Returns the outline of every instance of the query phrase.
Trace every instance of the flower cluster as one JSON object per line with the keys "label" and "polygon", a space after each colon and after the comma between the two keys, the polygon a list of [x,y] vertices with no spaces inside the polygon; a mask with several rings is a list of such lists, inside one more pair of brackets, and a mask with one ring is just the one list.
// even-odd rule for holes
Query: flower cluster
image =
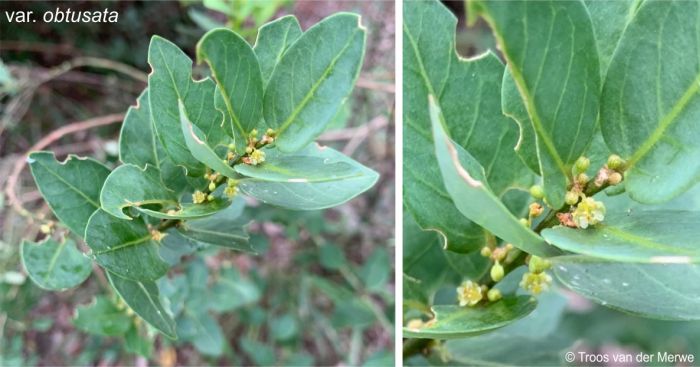
{"label": "flower cluster", "polygon": [[535,295],[548,290],[552,282],[551,276],[545,272],[547,269],[551,268],[551,261],[532,255],[528,264],[529,271],[524,274],[519,286]]}

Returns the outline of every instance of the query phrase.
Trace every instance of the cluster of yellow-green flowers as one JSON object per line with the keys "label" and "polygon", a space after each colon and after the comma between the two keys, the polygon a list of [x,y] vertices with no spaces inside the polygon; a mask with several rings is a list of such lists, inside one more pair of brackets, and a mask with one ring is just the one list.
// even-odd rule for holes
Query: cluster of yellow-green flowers
{"label": "cluster of yellow-green flowers", "polygon": [[230,178],[227,181],[227,185],[225,189],[224,190],[224,194],[229,198],[233,198],[238,192],[238,181]]}
{"label": "cluster of yellow-green flowers", "polygon": [[524,274],[520,283],[520,287],[536,295],[548,290],[552,282],[552,279],[550,275],[546,273],[547,269],[551,268],[551,261],[532,255],[528,264],[529,271]]}

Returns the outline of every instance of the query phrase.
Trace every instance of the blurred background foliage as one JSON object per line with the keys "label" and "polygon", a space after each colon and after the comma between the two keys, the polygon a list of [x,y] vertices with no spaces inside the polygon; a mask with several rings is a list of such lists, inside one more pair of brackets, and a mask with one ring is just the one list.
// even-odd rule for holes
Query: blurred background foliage
{"label": "blurred background foliage", "polygon": [[[119,10],[118,24],[64,23],[0,24],[0,186],[4,189],[0,199],[0,366],[55,365],[277,365],[393,365],[394,253],[394,138],[393,134],[394,96],[394,2],[265,0],[207,0],[171,2],[0,2],[0,11],[31,10],[38,14],[58,8],[77,10]],[[116,302],[99,270],[77,289],[64,292],[45,292],[31,283],[21,266],[18,251],[21,238],[40,239],[39,223],[51,215],[26,169],[14,172],[32,145],[61,127],[95,117],[124,113],[145,86],[147,48],[151,36],[157,34],[174,42],[193,57],[196,41],[211,27],[229,26],[254,44],[258,26],[285,14],[295,14],[304,29],[336,11],[358,12],[368,30],[367,54],[356,90],[320,140],[381,173],[380,181],[372,190],[340,207],[324,211],[292,212],[250,202],[249,214],[255,220],[250,228],[258,256],[198,247],[158,285],[177,318],[179,339],[171,342],[135,321],[124,306]],[[119,123],[64,134],[47,146],[61,158],[71,153],[93,156],[113,167],[118,164],[117,139]],[[10,205],[10,196],[31,214],[22,215]]]}
{"label": "blurred background foliage", "polygon": [[[612,361],[612,355],[630,354],[634,357],[641,352],[654,355],[654,366],[675,366],[679,363],[659,363],[657,353],[694,354],[696,365],[700,354],[700,322],[663,321],[634,316],[596,304],[556,284],[551,291],[538,296],[539,306],[531,315],[499,330],[478,336],[429,344],[418,343],[416,339],[404,339],[404,354],[416,352],[411,348],[418,347],[429,352],[415,355],[405,360],[405,364],[412,366],[435,365],[453,366],[462,365],[514,366],[595,365],[600,366],[641,365],[645,363],[620,364]],[[410,215],[404,213],[404,253],[404,294],[410,293],[413,299],[423,298],[427,304],[457,304],[456,288],[464,279],[477,278],[488,270],[488,265],[478,253],[466,255],[443,251],[438,234],[421,230]],[[466,28],[464,1],[442,1],[458,18],[456,41],[457,52],[463,57],[473,57],[490,49],[503,59],[488,25],[480,18],[473,27]],[[426,311],[422,304],[403,304],[403,325],[412,319],[424,317]],[[579,352],[609,356],[609,363],[586,362],[580,359]],[[515,270],[501,282],[516,287],[525,268]],[[576,360],[571,364],[564,361],[564,354],[570,351],[576,353]],[[419,287],[412,285],[413,279],[420,279],[424,283]],[[418,290],[428,287],[428,294],[423,294]]]}

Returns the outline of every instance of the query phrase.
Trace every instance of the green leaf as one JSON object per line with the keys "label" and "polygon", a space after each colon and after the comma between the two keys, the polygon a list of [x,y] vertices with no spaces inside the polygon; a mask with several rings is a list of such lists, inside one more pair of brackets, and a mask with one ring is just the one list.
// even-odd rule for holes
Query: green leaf
{"label": "green leaf", "polygon": [[289,48],[302,34],[301,27],[296,17],[292,15],[286,15],[262,26],[258,31],[258,37],[253,48],[260,64],[260,70],[262,73],[263,83],[266,85],[272,75],[273,71],[282,58],[282,56]]}
{"label": "green leaf", "polygon": [[188,148],[192,154],[196,159],[215,171],[220,173],[225,176],[235,179],[239,177],[229,164],[223,162],[225,155],[223,157],[216,153],[216,146],[212,146],[203,132],[195,125],[191,123],[181,102],[179,106],[180,126],[181,130]]}
{"label": "green leaf", "polygon": [[21,244],[21,257],[23,265],[32,281],[43,289],[59,291],[75,287],[85,281],[92,271],[91,261],[78,250],[74,241],[67,239],[60,243],[49,238],[40,243],[36,243],[24,240]]}
{"label": "green leaf", "polygon": [[107,274],[110,282],[119,295],[130,308],[140,317],[168,337],[172,339],[176,339],[175,324],[170,315],[166,310],[161,303],[157,284],[151,281],[135,281],[124,278],[114,273],[108,271]]}
{"label": "green leaf", "polygon": [[234,310],[247,305],[252,305],[259,301],[261,296],[261,292],[253,281],[243,277],[234,268],[228,267],[224,267],[221,272],[218,281],[211,287],[209,309],[216,312],[225,312]]}
{"label": "green leaf", "polygon": [[225,338],[217,320],[212,317],[206,311],[192,312],[196,310],[186,310],[183,316],[178,319],[178,334],[181,335],[182,339],[191,341],[197,350],[201,353],[205,355],[217,357],[223,353],[225,342]]}
{"label": "green leaf", "polygon": [[368,290],[375,291],[380,291],[384,289],[389,278],[391,267],[389,263],[389,256],[385,248],[379,247],[373,251],[371,255],[367,258],[360,271],[359,270],[359,275],[365,286]]}
{"label": "green leaf", "polygon": [[120,150],[120,160],[124,163],[132,164],[144,169],[147,164],[155,167],[160,171],[164,184],[172,190],[181,193],[187,185],[182,168],[177,166],[169,159],[155,133],[150,111],[148,92],[147,87],[138,98],[137,105],[129,108],[123,122],[119,138]]}
{"label": "green leaf", "polygon": [[697,33],[700,28],[698,17],[699,4],[692,2],[661,2],[649,1],[643,3],[623,34],[609,68],[603,90],[601,110],[601,126],[605,140],[611,151],[626,159],[625,186],[632,199],[646,203],[661,203],[679,195],[700,180],[700,149],[697,144],[700,134],[700,126],[696,123],[700,115],[700,74]]}
{"label": "green leaf", "polygon": [[337,270],[348,264],[343,251],[339,246],[332,244],[327,244],[320,247],[318,251],[319,261],[322,266],[327,269],[332,270]]}
{"label": "green leaf", "polygon": [[59,220],[78,236],[84,236],[88,220],[95,211],[100,208],[99,197],[102,186],[109,173],[109,169],[97,161],[89,158],[81,158],[70,154],[65,162],[58,162],[52,152],[35,152],[30,154],[28,159],[31,170],[38,188],[47,203]]}
{"label": "green leaf", "polygon": [[696,281],[700,276],[700,265],[694,264],[639,264],[614,262],[582,256],[553,257],[554,273],[562,283],[575,292],[605,306],[646,317],[670,320],[700,320],[700,282]]}
{"label": "green leaf", "polygon": [[239,181],[239,187],[243,193],[267,203],[291,209],[304,210],[324,209],[345,203],[373,186],[380,176],[374,171],[333,149],[312,144],[297,153],[286,154],[276,149],[265,149],[266,159],[264,163],[256,166],[240,164],[233,167],[237,172],[248,177]]}
{"label": "green leaf", "polygon": [[[153,71],[149,75],[149,100],[151,119],[154,123],[155,129],[164,149],[172,161],[186,168],[188,175],[195,177],[204,175],[204,166],[193,157],[187,148],[180,127],[179,100],[183,101],[188,116],[197,116],[197,120],[191,121],[203,131],[207,137],[218,137],[222,139],[228,139],[222,124],[224,120],[223,114],[215,108],[214,99],[216,84],[208,78],[198,81],[192,79],[192,60],[174,44],[158,36],[154,36],[150,41],[148,61]],[[210,143],[219,143],[210,139]]]}
{"label": "green leaf", "polygon": [[228,207],[231,203],[229,200],[221,198],[214,198],[214,200],[199,204],[187,203],[179,203],[177,208],[174,208],[163,212],[144,208],[137,208],[137,210],[151,217],[163,219],[183,219],[183,220],[203,218],[212,216]]}
{"label": "green leaf", "polygon": [[639,0],[604,1],[590,0],[586,0],[585,4],[590,14],[596,38],[601,68],[601,74],[604,78],[609,65],[622,34],[625,28],[634,16],[636,11],[643,1]]}
{"label": "green leaf", "polygon": [[547,201],[554,209],[563,206],[566,187],[570,179],[570,167],[588,146],[597,124],[601,83],[597,47],[592,24],[587,10],[582,1],[540,1],[534,2],[512,1],[479,1],[470,4],[474,10],[484,17],[493,30],[530,117],[536,138],[537,150]]}
{"label": "green leaf", "polygon": [[403,327],[403,337],[408,338],[453,339],[477,335],[503,327],[531,313],[537,307],[537,299],[527,296],[520,296],[516,297],[508,297],[496,302],[490,303],[488,305],[472,307],[462,307],[455,305],[444,305],[431,307],[435,319],[427,322],[424,327],[412,329]]}
{"label": "green leaf", "polygon": [[132,324],[129,316],[124,311],[117,308],[106,296],[97,296],[92,304],[84,306],[77,306],[76,313],[73,323],[77,328],[90,334],[110,336],[124,335]]}
{"label": "green leaf", "polygon": [[504,66],[493,53],[487,53],[474,59],[466,60],[458,56],[455,50],[455,31],[457,20],[447,8],[438,1],[415,1],[406,3],[404,9],[404,81],[404,174],[404,203],[422,228],[437,231],[443,235],[446,249],[458,252],[469,252],[482,247],[486,238],[483,229],[462,217],[444,188],[438,168],[435,164],[428,101],[428,94],[438,96],[438,104],[442,107],[446,123],[445,127],[454,140],[474,156],[486,169],[486,175],[495,193],[500,196],[511,187],[525,187],[531,185],[532,177],[513,151],[518,139],[518,130],[514,123],[502,114],[500,102],[500,87]]}
{"label": "green leaf", "polygon": [[541,174],[540,165],[537,152],[536,134],[524,103],[521,97],[510,70],[507,68],[503,75],[501,94],[501,101],[503,113],[507,116],[511,117],[518,125],[520,135],[515,150],[518,155],[528,168],[539,175]]}
{"label": "green leaf", "polygon": [[143,170],[137,166],[129,164],[125,164],[115,169],[107,178],[104,184],[100,197],[101,206],[104,211],[118,218],[122,219],[131,220],[132,218],[124,213],[124,208],[143,206],[141,205],[158,204],[167,208],[175,206],[178,204],[177,198],[174,192],[165,187],[161,178],[160,173],[156,168],[148,165]]}
{"label": "green leaf", "polygon": [[521,223],[510,212],[491,190],[486,180],[483,167],[467,152],[448,137],[444,129],[444,117],[431,95],[430,100],[430,107],[435,145],[435,152],[445,186],[456,206],[463,215],[492,232],[496,236],[529,253],[541,256],[551,256],[558,254],[556,250],[545,243],[543,239]]}
{"label": "green leaf", "polygon": [[604,222],[592,228],[583,230],[559,226],[542,231],[542,236],[550,243],[562,249],[576,253],[604,259],[626,262],[651,263],[700,263],[700,247],[697,240],[700,236],[700,212],[672,210],[617,212],[607,214]]}
{"label": "green leaf", "polygon": [[98,210],[89,219],[85,238],[86,242],[91,249],[97,263],[112,272],[120,276],[135,280],[156,280],[165,274],[170,267],[159,255],[158,243],[152,239],[148,229],[142,218],[138,217],[131,220],[121,220],[102,210]]}
{"label": "green leaf", "polygon": [[313,141],[326,127],[350,93],[360,70],[364,56],[365,38],[365,29],[360,24],[360,18],[357,14],[339,13],[326,18],[309,29],[294,42],[283,55],[273,72],[266,89],[264,99],[264,118],[269,127],[277,130],[278,136],[276,143],[280,150],[287,152],[297,151]]}
{"label": "green leaf", "polygon": [[227,208],[207,218],[199,220],[188,220],[181,224],[178,228],[179,233],[187,238],[200,242],[242,251],[253,253],[257,253],[249,242],[249,236],[245,228],[250,220],[242,216],[245,204],[245,201],[239,197]]}
{"label": "green leaf", "polygon": [[153,345],[153,340],[146,335],[143,335],[135,324],[132,323],[131,328],[127,332],[125,336],[125,341],[124,345],[127,352],[138,354],[147,358],[152,355]]}
{"label": "green leaf", "polygon": [[263,85],[260,67],[257,57],[248,43],[236,33],[228,29],[220,28],[209,31],[202,37],[197,46],[197,62],[206,61],[209,65],[224,103],[222,107],[232,125],[226,128],[230,132],[231,136],[244,138],[254,128],[258,127],[262,117]]}

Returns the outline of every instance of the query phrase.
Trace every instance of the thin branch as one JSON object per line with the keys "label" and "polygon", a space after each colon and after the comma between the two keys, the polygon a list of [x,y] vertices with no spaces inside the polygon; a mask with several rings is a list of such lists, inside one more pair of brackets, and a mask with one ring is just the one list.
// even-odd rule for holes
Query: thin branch
{"label": "thin branch", "polygon": [[355,85],[360,88],[375,90],[389,93],[394,94],[395,92],[395,88],[393,83],[378,82],[364,77],[359,77]]}
{"label": "thin branch", "polygon": [[21,173],[27,162],[28,154],[34,151],[41,150],[64,136],[77,132],[122,121],[125,114],[111,114],[69,124],[53,131],[35,144],[20,158],[16,161],[6,184],[5,193],[11,206],[15,211],[24,216],[31,216],[28,210],[23,207],[21,201],[17,198],[16,187]]}

